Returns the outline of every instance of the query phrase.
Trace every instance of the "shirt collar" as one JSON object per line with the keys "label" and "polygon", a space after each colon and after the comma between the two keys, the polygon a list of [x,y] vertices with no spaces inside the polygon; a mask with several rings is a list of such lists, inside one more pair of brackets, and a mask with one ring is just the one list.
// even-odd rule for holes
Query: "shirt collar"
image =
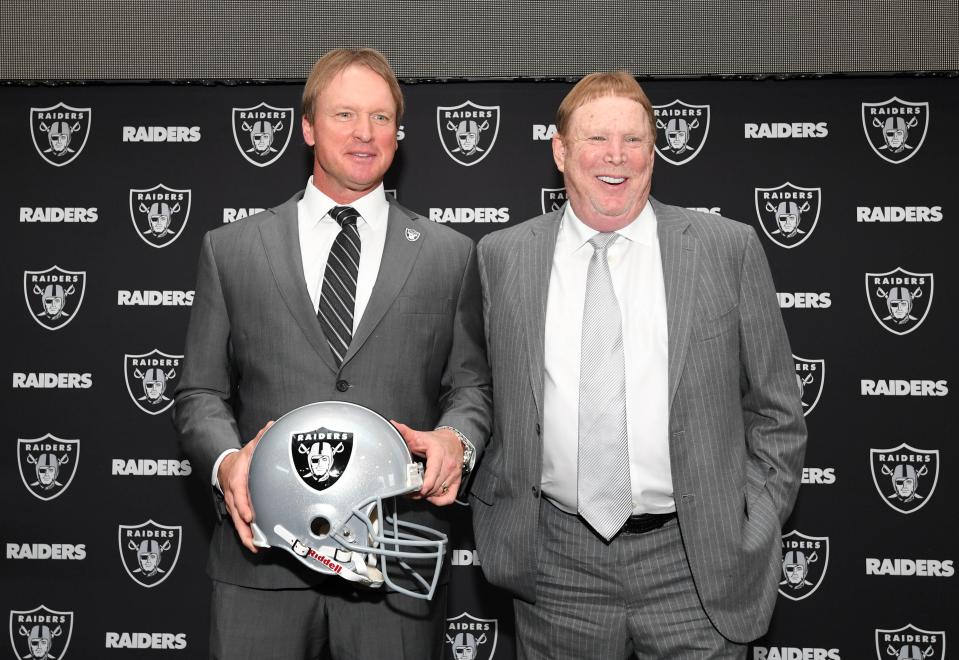
{"label": "shirt collar", "polygon": [[[302,202],[306,211],[305,217],[301,219],[306,228],[313,229],[320,222],[335,222],[328,214],[333,207],[340,205],[316,187],[313,183],[313,177],[310,176],[305,189]],[[377,187],[349,205],[360,214],[362,220],[377,229],[380,222],[385,222],[388,216],[389,204],[386,198],[382,181]]]}
{"label": "shirt collar", "polygon": [[[638,217],[627,225],[616,232],[631,242],[637,242],[649,246],[654,244],[657,239],[657,221],[655,213],[648,199]],[[599,233],[584,223],[577,216],[571,205],[567,201],[561,223],[560,232],[570,252],[574,252],[584,246],[594,236]]]}

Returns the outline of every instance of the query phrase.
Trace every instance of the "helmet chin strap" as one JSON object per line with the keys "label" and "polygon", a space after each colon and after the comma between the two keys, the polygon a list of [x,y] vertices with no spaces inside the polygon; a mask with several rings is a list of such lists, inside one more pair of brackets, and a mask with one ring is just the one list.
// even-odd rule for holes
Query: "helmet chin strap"
{"label": "helmet chin strap", "polygon": [[382,586],[384,578],[380,570],[367,564],[365,553],[361,553],[338,549],[331,546],[322,546],[314,548],[297,538],[282,525],[277,524],[274,528],[274,532],[290,545],[294,553],[301,557],[308,558],[321,564],[332,573],[349,581],[358,583],[368,587],[377,588]]}

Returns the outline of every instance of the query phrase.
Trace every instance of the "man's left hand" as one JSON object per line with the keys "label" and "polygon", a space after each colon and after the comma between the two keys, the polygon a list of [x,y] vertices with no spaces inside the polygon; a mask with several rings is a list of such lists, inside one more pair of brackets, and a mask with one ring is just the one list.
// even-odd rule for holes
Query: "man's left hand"
{"label": "man's left hand", "polygon": [[426,463],[422,487],[418,494],[413,495],[413,499],[425,499],[435,505],[444,506],[454,502],[459,489],[462,476],[463,446],[456,434],[448,429],[440,429],[432,431],[417,431],[401,423],[391,420],[407,444],[412,454],[426,458]]}

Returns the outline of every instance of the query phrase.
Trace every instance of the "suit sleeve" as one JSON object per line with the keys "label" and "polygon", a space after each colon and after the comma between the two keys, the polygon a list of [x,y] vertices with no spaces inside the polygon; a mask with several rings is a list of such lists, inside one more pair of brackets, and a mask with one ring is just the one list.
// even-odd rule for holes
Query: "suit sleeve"
{"label": "suit sleeve", "polygon": [[773,501],[780,523],[784,523],[792,509],[799,488],[807,435],[791,352],[768,263],[754,231],[750,229],[742,265],[740,302],[741,386],[747,446],[752,465],[748,471],[762,480]]}
{"label": "suit sleeve", "polygon": [[465,435],[476,448],[478,459],[485,447],[490,433],[492,409],[491,380],[486,353],[483,314],[475,245],[471,240],[459,288],[453,322],[453,340],[442,378],[440,403],[441,415],[437,426],[451,425]]}
{"label": "suit sleeve", "polygon": [[197,272],[197,281],[185,345],[184,370],[174,395],[173,420],[181,448],[190,460],[195,470],[206,478],[211,475],[214,463],[221,452],[232,448],[239,449],[243,443],[239,433],[231,402],[233,382],[230,354],[230,322],[217,268],[211,236],[208,232],[203,241]]}

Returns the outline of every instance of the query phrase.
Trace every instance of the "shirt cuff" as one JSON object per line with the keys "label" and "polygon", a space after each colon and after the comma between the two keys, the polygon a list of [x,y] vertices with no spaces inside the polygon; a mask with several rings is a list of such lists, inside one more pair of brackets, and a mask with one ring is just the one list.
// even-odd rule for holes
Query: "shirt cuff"
{"label": "shirt cuff", "polygon": [[216,490],[222,495],[222,489],[220,486],[218,479],[218,470],[222,462],[227,455],[241,450],[234,448],[230,448],[221,453],[214,463],[211,478],[211,483]]}

